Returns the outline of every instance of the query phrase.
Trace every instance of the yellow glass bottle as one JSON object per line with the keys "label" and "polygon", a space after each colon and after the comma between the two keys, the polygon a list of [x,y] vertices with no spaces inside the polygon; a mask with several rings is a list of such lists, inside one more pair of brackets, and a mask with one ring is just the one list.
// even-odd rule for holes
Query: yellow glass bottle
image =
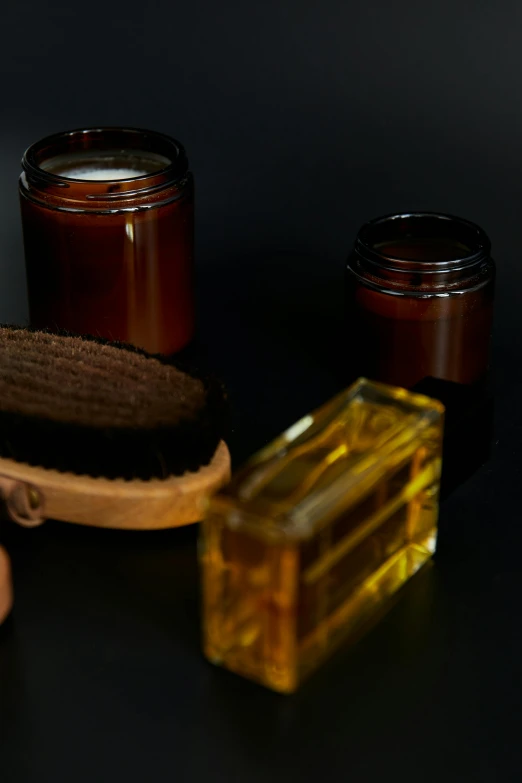
{"label": "yellow glass bottle", "polygon": [[212,499],[200,533],[204,651],[209,660],[277,691],[290,692],[346,638],[361,630],[386,604],[389,598],[427,561],[435,550],[444,407],[438,402],[411,392],[361,380],[314,413],[303,418],[258,454],[233,479],[227,488]]}

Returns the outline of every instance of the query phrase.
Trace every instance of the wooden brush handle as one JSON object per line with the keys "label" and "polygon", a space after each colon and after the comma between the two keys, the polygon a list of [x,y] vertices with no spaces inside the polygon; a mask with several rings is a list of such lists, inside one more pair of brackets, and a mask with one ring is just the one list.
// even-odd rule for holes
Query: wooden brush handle
{"label": "wooden brush handle", "polygon": [[230,477],[230,454],[225,443],[221,441],[210,463],[195,472],[160,480],[132,480],[96,478],[34,467],[11,460],[0,458],[0,489],[11,517],[20,524],[31,527],[47,518],[96,527],[142,530],[163,529],[190,524],[201,520],[207,498],[227,483]]}
{"label": "wooden brush handle", "polygon": [[5,620],[11,610],[13,599],[10,562],[4,547],[0,547],[0,625]]}

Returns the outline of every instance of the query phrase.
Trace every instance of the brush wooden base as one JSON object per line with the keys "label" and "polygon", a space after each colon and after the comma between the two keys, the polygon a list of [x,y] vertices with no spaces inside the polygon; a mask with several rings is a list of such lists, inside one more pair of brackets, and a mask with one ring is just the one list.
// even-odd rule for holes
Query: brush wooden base
{"label": "brush wooden base", "polygon": [[1,546],[0,548],[0,625],[6,619],[12,607],[13,599],[10,562],[6,552]]}
{"label": "brush wooden base", "polygon": [[[60,472],[31,466],[6,459],[0,459],[0,476],[16,485],[16,491],[20,493],[20,485],[24,486],[36,500],[33,504],[33,519],[27,521],[28,526],[33,526],[46,518],[102,528],[145,530],[172,528],[200,521],[204,513],[206,499],[229,481],[230,475],[230,454],[223,440],[219,445],[211,462],[196,472],[161,480],[140,481],[111,480]],[[13,516],[19,523],[24,524],[23,516],[12,512],[13,502],[5,498]]]}

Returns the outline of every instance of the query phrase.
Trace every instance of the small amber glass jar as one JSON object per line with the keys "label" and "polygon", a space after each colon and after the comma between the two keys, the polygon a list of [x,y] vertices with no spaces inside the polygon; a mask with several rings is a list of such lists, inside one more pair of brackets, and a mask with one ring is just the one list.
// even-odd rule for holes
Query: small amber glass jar
{"label": "small amber glass jar", "polygon": [[61,133],[42,140],[29,148],[23,158],[20,191],[31,325],[40,328],[62,329],[81,334],[94,334],[108,339],[129,342],[152,352],[168,354],[181,350],[192,338],[194,327],[193,276],[193,180],[182,144],[156,132],[122,128],[97,128]]}
{"label": "small amber glass jar", "polygon": [[410,213],[387,216],[367,223],[360,230],[347,266],[347,315],[349,324],[347,358],[351,376],[364,375],[370,379],[410,388],[427,377],[438,378],[463,384],[474,384],[486,378],[489,364],[495,277],[495,265],[490,256],[490,241],[480,227],[460,218],[434,213]]}

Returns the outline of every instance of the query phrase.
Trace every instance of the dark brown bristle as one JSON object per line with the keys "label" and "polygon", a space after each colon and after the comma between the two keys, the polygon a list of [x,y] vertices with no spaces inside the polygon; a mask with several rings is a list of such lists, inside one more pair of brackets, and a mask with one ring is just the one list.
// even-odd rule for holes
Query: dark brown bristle
{"label": "dark brown bristle", "polygon": [[76,337],[57,337],[51,334],[0,329],[0,397],[2,410],[29,415],[43,415],[55,421],[66,421],[86,425],[124,427],[150,427],[174,425],[187,418],[195,416],[205,406],[205,390],[202,382],[180,371],[175,367],[144,355],[86,341]]}
{"label": "dark brown bristle", "polygon": [[0,455],[35,465],[78,473],[116,477],[145,479],[196,470],[210,460],[223,434],[223,395],[217,384],[183,371],[164,358],[151,356],[140,350],[83,337],[60,335],[11,327],[0,327]]}

